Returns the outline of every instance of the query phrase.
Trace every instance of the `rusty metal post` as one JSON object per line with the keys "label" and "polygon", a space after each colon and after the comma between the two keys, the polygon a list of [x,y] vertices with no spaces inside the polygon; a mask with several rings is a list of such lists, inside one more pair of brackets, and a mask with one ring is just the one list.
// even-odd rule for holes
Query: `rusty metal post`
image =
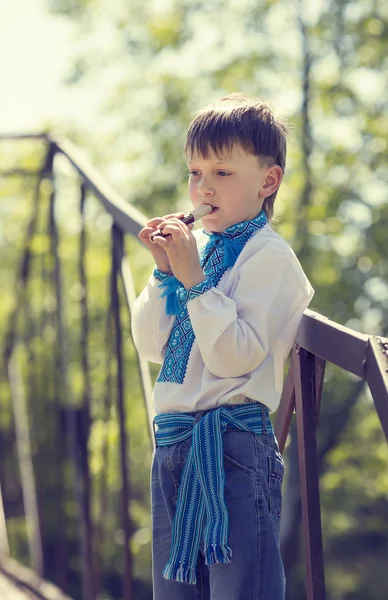
{"label": "rusty metal post", "polygon": [[81,182],[80,191],[80,210],[81,224],[79,254],[79,280],[83,291],[80,302],[81,314],[81,334],[80,338],[81,360],[84,381],[83,398],[83,417],[82,421],[79,463],[80,477],[82,477],[82,487],[81,492],[82,512],[84,524],[84,552],[88,567],[88,576],[91,599],[96,597],[94,570],[93,533],[93,525],[91,513],[91,483],[88,448],[91,422],[91,404],[92,388],[90,378],[89,354],[88,350],[89,332],[88,292],[86,270],[86,257],[87,241],[85,217],[86,183]]}
{"label": "rusty metal post", "polygon": [[72,396],[72,389],[69,376],[68,367],[70,360],[70,352],[67,332],[62,277],[62,267],[59,249],[59,234],[55,217],[56,195],[56,186],[54,169],[51,171],[51,184],[49,222],[52,254],[54,259],[54,279],[57,307],[57,315],[59,362],[62,390],[62,395],[65,405],[65,411],[69,456],[74,470],[75,486],[75,495],[78,506],[78,516],[80,528],[80,545],[82,564],[81,572],[82,586],[82,600],[95,600],[93,585],[93,573],[88,554],[88,530],[86,524],[86,516],[84,511],[83,494],[83,482],[81,478],[81,470],[77,434],[76,413]]}
{"label": "rusty metal post", "polygon": [[113,313],[115,336],[117,371],[117,406],[119,425],[119,445],[122,485],[121,494],[121,524],[124,537],[124,567],[123,600],[134,600],[133,591],[132,558],[130,549],[131,527],[129,512],[130,492],[128,470],[128,444],[126,428],[126,415],[124,399],[123,353],[122,344],[122,328],[120,316],[120,303],[118,282],[123,256],[123,234],[121,230],[114,225],[112,228],[112,261],[111,284],[111,298]]}
{"label": "rusty metal post", "polygon": [[14,350],[8,361],[8,372],[11,392],[16,438],[16,443],[26,523],[27,537],[30,551],[31,565],[38,575],[43,576],[44,568],[43,552],[41,535],[37,492],[32,461],[32,453],[29,428],[27,407],[20,365],[17,359],[17,351]]}
{"label": "rusty metal post", "polygon": [[[147,416],[148,428],[150,438],[153,450],[155,447],[155,439],[153,425],[153,421],[155,414],[155,412],[152,401],[152,383],[149,365],[148,361],[141,357],[135,346],[137,362],[140,375],[140,383]],[[121,265],[121,271],[126,299],[130,316],[132,315],[133,307],[136,297],[135,289],[129,262],[127,258],[123,257]],[[132,332],[129,334],[132,336]],[[132,343],[134,343],[132,338]]]}

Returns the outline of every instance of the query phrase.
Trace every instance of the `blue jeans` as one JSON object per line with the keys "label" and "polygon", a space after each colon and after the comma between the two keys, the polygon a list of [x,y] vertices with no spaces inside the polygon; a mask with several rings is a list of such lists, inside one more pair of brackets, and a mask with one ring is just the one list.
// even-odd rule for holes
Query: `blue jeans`
{"label": "blue jeans", "polygon": [[[284,465],[275,436],[270,433],[258,434],[243,431],[227,430],[223,437],[225,480],[225,498],[229,519],[228,543],[232,550],[232,563],[206,566],[201,550],[197,566],[197,583],[192,585],[164,579],[162,573],[169,558],[173,523],[180,479],[191,440],[187,440],[167,447],[157,447],[154,453],[151,472],[151,491],[153,536],[152,547],[154,600],[285,600],[285,579],[279,544],[279,531],[282,496],[281,490],[284,471]],[[203,410],[195,415],[196,422],[201,418]]]}

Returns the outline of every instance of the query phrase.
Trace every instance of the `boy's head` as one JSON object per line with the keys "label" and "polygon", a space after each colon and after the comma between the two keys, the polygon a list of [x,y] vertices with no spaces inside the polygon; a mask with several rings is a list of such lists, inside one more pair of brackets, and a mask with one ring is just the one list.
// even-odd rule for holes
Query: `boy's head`
{"label": "boy's head", "polygon": [[[263,208],[269,221],[273,215],[273,206],[285,167],[287,127],[274,114],[270,106],[258,98],[250,97],[240,94],[231,94],[216,104],[208,106],[197,113],[190,125],[186,136],[185,151],[190,171],[189,192],[194,205],[207,202],[211,205],[214,198],[214,206],[223,209],[224,205],[234,203],[234,215],[228,206],[229,213],[224,216],[224,225],[229,226],[238,220],[246,220],[255,217]],[[215,212],[205,218],[205,226],[209,225],[211,230],[220,230],[221,222],[215,228],[217,216]]]}

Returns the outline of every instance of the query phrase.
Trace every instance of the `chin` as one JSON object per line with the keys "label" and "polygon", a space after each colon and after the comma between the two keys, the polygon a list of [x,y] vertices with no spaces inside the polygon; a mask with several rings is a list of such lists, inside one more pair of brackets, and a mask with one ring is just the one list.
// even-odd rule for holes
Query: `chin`
{"label": "chin", "polygon": [[220,232],[221,232],[226,228],[221,225],[218,224],[211,219],[207,219],[205,216],[202,220],[202,222],[203,226],[206,230],[219,233]]}

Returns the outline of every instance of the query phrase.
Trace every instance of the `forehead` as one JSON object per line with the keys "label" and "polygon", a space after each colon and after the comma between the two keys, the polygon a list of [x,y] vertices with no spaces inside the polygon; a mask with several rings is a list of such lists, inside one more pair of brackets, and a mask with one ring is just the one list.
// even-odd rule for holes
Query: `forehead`
{"label": "forehead", "polygon": [[215,164],[224,163],[230,163],[241,164],[247,161],[257,160],[256,156],[246,151],[239,145],[235,144],[230,148],[225,148],[216,152],[209,146],[207,150],[206,154],[199,153],[194,147],[193,151],[187,156],[187,163],[200,162],[206,162]]}

